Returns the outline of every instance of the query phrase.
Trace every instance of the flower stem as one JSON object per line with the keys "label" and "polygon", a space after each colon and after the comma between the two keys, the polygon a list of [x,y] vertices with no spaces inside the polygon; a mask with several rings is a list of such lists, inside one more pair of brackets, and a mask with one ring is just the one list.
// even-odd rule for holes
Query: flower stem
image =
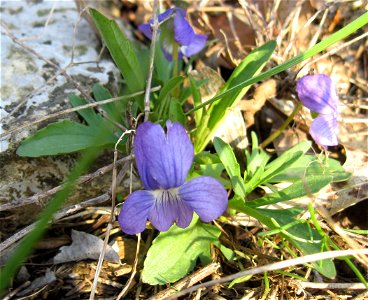
{"label": "flower stem", "polygon": [[260,144],[260,148],[264,148],[265,147],[275,140],[290,123],[294,118],[297,113],[299,112],[302,107],[302,103],[299,101],[298,103],[291,114],[290,115],[278,129],[274,132],[264,141]]}
{"label": "flower stem", "polygon": [[[177,77],[179,74],[179,69],[178,71],[179,63],[178,65],[179,59],[179,45],[176,43],[174,43],[172,56],[174,61],[173,78]],[[178,85],[174,90],[173,93],[174,97],[178,98],[180,93]]]}
{"label": "flower stem", "polygon": [[146,90],[144,100],[144,121],[148,121],[149,117],[150,109],[150,93],[152,77],[154,65],[155,50],[156,46],[157,34],[159,25],[158,18],[158,1],[154,0],[153,5],[153,17],[152,32],[152,36],[150,52],[150,58],[148,75],[146,83]]}

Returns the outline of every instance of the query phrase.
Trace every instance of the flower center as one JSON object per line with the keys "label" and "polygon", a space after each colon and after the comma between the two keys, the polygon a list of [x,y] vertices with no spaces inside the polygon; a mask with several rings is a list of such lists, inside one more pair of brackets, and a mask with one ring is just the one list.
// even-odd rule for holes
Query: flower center
{"label": "flower center", "polygon": [[161,203],[165,204],[172,203],[177,201],[179,197],[178,196],[178,188],[172,188],[170,189],[165,189],[153,190],[152,192],[157,202],[161,204]]}

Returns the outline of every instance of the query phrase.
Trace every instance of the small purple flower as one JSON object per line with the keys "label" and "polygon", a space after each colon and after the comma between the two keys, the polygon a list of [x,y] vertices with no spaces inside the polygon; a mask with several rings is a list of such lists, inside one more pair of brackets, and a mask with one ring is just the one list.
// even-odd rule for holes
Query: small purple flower
{"label": "small purple flower", "polygon": [[298,96],[304,106],[310,109],[310,110],[319,114],[313,121],[310,128],[310,133],[314,140],[320,145],[325,147],[338,145],[338,141],[337,137],[338,131],[338,126],[337,119],[338,113],[337,109],[338,103],[338,98],[335,86],[333,82],[329,76],[321,74],[314,75],[308,75],[301,78],[297,83],[297,90]]}
{"label": "small purple flower", "polygon": [[226,191],[221,183],[211,177],[203,176],[197,177],[187,182],[185,180],[193,162],[194,154],[193,146],[184,128],[180,123],[168,121],[166,125],[167,132],[159,125],[148,122],[144,122],[137,128],[134,146],[134,153],[139,174],[145,190],[139,190],[132,193],[125,201],[118,218],[119,223],[123,231],[128,234],[136,234],[142,232],[146,227],[147,218],[160,231],[167,231],[174,223],[181,228],[189,226],[195,211],[203,222],[209,222],[219,217],[226,209],[228,200]]}
{"label": "small purple flower", "polygon": [[[162,49],[165,56],[168,60],[172,60],[173,49],[175,45],[178,47],[179,60],[184,56],[189,57],[200,52],[205,46],[207,40],[207,36],[202,34],[196,34],[191,26],[186,19],[186,10],[179,8],[171,8],[158,16],[158,21],[161,22],[166,21],[160,25],[161,30],[160,30],[162,45]],[[153,20],[151,18],[148,23],[142,24],[138,28],[147,38],[152,39],[152,33],[151,24],[153,24]]]}

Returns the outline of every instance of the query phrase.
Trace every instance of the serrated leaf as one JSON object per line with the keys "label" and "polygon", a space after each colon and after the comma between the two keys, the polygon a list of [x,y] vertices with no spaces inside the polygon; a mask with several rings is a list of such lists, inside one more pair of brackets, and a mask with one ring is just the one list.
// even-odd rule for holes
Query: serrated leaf
{"label": "serrated leaf", "polygon": [[174,225],[167,232],[161,232],[153,242],[147,254],[142,275],[143,282],[153,285],[177,281],[187,275],[194,267],[198,258],[203,262],[208,263],[211,261],[210,250],[210,245],[218,242],[218,238],[220,234],[220,230],[213,225],[203,224],[196,216],[188,228],[182,229]]}
{"label": "serrated leaf", "polygon": [[17,152],[18,156],[36,157],[48,155],[55,155],[69,153],[78,151],[92,147],[111,145],[115,143],[117,139],[115,136],[110,133],[105,134],[96,144],[96,129],[92,127],[87,126],[68,120],[64,120],[64,121],[53,123],[38,131],[32,136],[27,139],[18,147]]}

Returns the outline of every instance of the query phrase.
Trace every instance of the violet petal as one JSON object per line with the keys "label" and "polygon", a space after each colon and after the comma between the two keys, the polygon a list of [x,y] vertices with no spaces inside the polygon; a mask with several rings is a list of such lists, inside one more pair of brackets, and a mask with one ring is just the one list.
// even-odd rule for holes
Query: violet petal
{"label": "violet petal", "polygon": [[186,46],[182,46],[180,49],[184,56],[189,57],[198,53],[205,47],[207,39],[207,36],[205,35],[200,34],[196,34],[194,38],[190,44]]}
{"label": "violet petal", "polygon": [[[146,23],[142,24],[138,26],[139,31],[141,31],[147,38],[152,39],[152,31],[151,26],[153,23],[153,19],[151,19]],[[158,15],[158,21],[161,22],[168,18],[169,16],[176,10],[172,8],[167,10],[163,13]]]}
{"label": "violet petal", "polygon": [[222,184],[213,178],[205,176],[201,176],[193,179],[183,185],[179,189],[179,195],[182,200],[197,213],[201,220],[205,222],[209,222],[217,218],[223,214],[227,207],[228,201],[227,193],[225,189]]}
{"label": "violet petal", "polygon": [[334,146],[338,145],[337,132],[338,134],[338,126],[337,121],[335,116],[331,114],[327,115],[322,115],[322,114],[315,118],[310,127],[310,133],[313,138],[319,145],[324,146]]}
{"label": "violet petal", "polygon": [[189,23],[185,18],[185,14],[186,14],[185,10],[181,9],[176,9],[176,13],[174,19],[174,35],[175,39],[179,44],[184,45],[189,45],[192,41],[194,38],[195,34],[193,29]]}
{"label": "violet petal", "polygon": [[152,191],[152,193],[155,197],[155,203],[149,213],[148,218],[154,226],[156,228],[160,231],[166,231],[172,226],[174,222],[180,227],[184,228],[188,226],[192,219],[193,214],[193,210],[184,202],[179,198],[175,189],[173,190],[162,190]]}
{"label": "violet petal", "polygon": [[140,125],[137,130],[135,146],[135,152],[138,169],[144,186],[149,189],[168,189],[180,186],[184,183],[189,170],[193,161],[194,155],[194,151],[193,146],[183,126],[179,123],[167,122],[167,135],[160,125],[145,122]]}
{"label": "violet petal", "polygon": [[139,174],[143,185],[145,189],[151,190],[160,188],[160,186],[156,179],[152,177],[149,167],[148,163],[152,152],[157,151],[155,146],[153,150],[151,149],[154,145],[147,147],[145,139],[149,138],[152,134],[152,132],[154,133],[161,128],[162,132],[163,131],[161,127],[150,122],[144,122],[137,127],[136,134],[134,144],[134,150],[135,158]]}
{"label": "violet petal", "polygon": [[301,100],[304,106],[315,112],[322,114],[334,114],[337,112],[338,98],[335,86],[333,82],[329,76],[321,74],[317,74],[315,75],[308,75],[301,78],[297,83],[297,91],[299,99]]}
{"label": "violet petal", "polygon": [[125,201],[118,217],[118,221],[120,226],[125,233],[133,235],[141,232],[145,230],[149,212],[152,208],[155,200],[153,195],[150,191],[140,190],[132,193]]}

